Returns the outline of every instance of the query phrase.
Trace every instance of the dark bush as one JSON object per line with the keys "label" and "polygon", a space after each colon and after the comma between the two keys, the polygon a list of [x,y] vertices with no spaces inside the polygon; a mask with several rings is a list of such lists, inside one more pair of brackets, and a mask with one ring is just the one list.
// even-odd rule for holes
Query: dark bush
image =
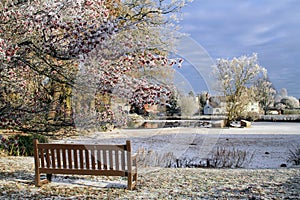
{"label": "dark bush", "polygon": [[35,134],[31,135],[21,135],[17,134],[19,135],[12,136],[7,139],[3,137],[1,138],[0,149],[2,149],[10,156],[33,156],[34,152],[33,147],[33,139],[39,139],[37,140],[41,143],[46,143],[48,142],[48,138],[42,135]]}

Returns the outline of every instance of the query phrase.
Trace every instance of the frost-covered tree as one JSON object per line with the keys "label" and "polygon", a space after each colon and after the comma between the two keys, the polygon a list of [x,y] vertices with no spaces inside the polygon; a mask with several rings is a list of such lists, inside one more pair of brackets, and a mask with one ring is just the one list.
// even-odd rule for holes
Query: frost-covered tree
{"label": "frost-covered tree", "polygon": [[282,88],[278,94],[277,94],[275,98],[275,102],[276,108],[281,109],[289,108],[290,109],[299,108],[299,100],[297,98],[288,95],[288,92],[286,88]]}
{"label": "frost-covered tree", "polygon": [[229,60],[230,59],[218,59],[214,71],[215,76],[218,81],[218,85],[219,89],[223,94],[226,98],[226,110],[228,114],[227,117],[227,121],[228,125],[233,121],[240,117],[245,110],[247,105],[254,99],[253,92],[253,83],[261,77],[266,77],[266,69],[259,65],[257,59],[257,54],[253,54],[252,56],[243,56]]}
{"label": "frost-covered tree", "polygon": [[280,102],[286,106],[286,108],[294,109],[295,108],[299,108],[299,100],[292,96],[289,96],[282,98]]}
{"label": "frost-covered tree", "polygon": [[[71,98],[74,86],[80,81],[77,77],[93,77],[96,92],[102,95],[111,93],[117,88],[117,95],[124,95],[131,101],[140,105],[149,102],[158,102],[160,97],[166,99],[171,92],[158,81],[154,81],[147,76],[134,76],[135,72],[163,67],[172,66],[175,62],[169,59],[167,53],[170,42],[163,34],[164,26],[170,25],[170,16],[177,13],[186,1],[177,0],[171,2],[163,0],[138,1],[134,0],[118,1],[90,0],[47,0],[15,1],[3,0],[0,5],[0,95],[0,122],[2,127],[19,125],[23,128],[41,127],[50,123],[62,121],[67,117],[72,124],[71,114],[74,109],[71,104]],[[99,120],[111,119],[112,114],[108,106],[105,112],[98,113]],[[77,108],[82,110],[87,108]]]}
{"label": "frost-covered tree", "polygon": [[192,116],[199,110],[199,106],[196,101],[196,98],[194,96],[190,95],[181,95],[179,96],[179,100],[178,102],[181,109],[181,115],[184,116]]}
{"label": "frost-covered tree", "polygon": [[199,108],[199,114],[203,113],[204,106],[205,106],[209,97],[208,92],[205,91],[201,92],[201,93],[197,95]]}
{"label": "frost-covered tree", "polygon": [[264,77],[262,78],[257,80],[254,85],[255,89],[255,99],[259,102],[261,107],[264,111],[265,115],[266,114],[269,108],[273,106],[274,106],[275,100],[276,91],[273,86],[271,82],[268,78],[264,78]]}

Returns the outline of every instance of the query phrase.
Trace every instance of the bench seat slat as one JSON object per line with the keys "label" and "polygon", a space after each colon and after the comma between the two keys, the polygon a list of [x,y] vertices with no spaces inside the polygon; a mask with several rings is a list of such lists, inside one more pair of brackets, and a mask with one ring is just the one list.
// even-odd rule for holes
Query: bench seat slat
{"label": "bench seat slat", "polygon": [[84,162],[85,160],[85,166],[86,164],[85,168],[87,169],[90,169],[90,158],[89,151],[88,150],[84,150],[85,154],[85,158]]}
{"label": "bench seat slat", "polygon": [[67,164],[67,160],[66,149],[62,149],[62,153],[63,163],[63,168],[66,168]]}
{"label": "bench seat slat", "polygon": [[119,151],[115,151],[115,157],[116,165],[115,163],[116,167],[116,170],[119,170],[120,169],[119,156]]}
{"label": "bench seat slat", "polygon": [[72,153],[73,150],[69,149],[68,152],[68,162],[69,168],[73,169],[71,168],[73,168],[73,164]]}
{"label": "bench seat slat", "polygon": [[50,162],[51,164],[50,160],[50,156],[49,151],[47,148],[46,150],[45,156],[46,160],[46,164],[47,168],[50,168]]}
{"label": "bench seat slat", "polygon": [[101,151],[99,150],[97,150],[97,163],[98,169],[102,169],[102,162],[101,158],[103,158],[101,155]]}
{"label": "bench seat slat", "polygon": [[107,151],[109,152],[109,169],[111,170],[115,169],[113,167],[114,165],[114,161],[113,163],[114,160],[113,155],[113,151],[111,150]]}
{"label": "bench seat slat", "polygon": [[77,149],[75,149],[73,150],[74,164],[74,168],[77,169],[78,169],[78,158]]}
{"label": "bench seat slat", "polygon": [[41,166],[44,167],[45,165],[44,151],[44,149],[40,149],[39,153],[40,152],[39,156],[41,159],[40,158],[41,162]]}
{"label": "bench seat slat", "polygon": [[58,168],[61,168],[61,149],[57,149],[56,152],[57,150],[57,162]]}
{"label": "bench seat slat", "polygon": [[55,154],[56,150],[55,149],[51,149],[51,164],[52,168],[56,168],[56,164],[55,160],[56,156]]}
{"label": "bench seat slat", "polygon": [[80,169],[83,169],[84,167],[84,162],[83,158],[84,160],[83,155],[83,150],[81,149],[79,149],[79,154],[80,158],[79,156],[80,162]]}
{"label": "bench seat slat", "polygon": [[108,169],[107,156],[107,151],[105,150],[101,151],[103,152],[103,169],[106,170]]}
{"label": "bench seat slat", "polygon": [[125,151],[122,151],[121,154],[121,169],[124,170],[125,170],[125,165],[126,167],[125,163],[126,159],[125,158]]}
{"label": "bench seat slat", "polygon": [[97,152],[94,150],[92,150],[91,153],[91,166],[94,171],[96,168],[96,161],[95,157],[97,157]]}

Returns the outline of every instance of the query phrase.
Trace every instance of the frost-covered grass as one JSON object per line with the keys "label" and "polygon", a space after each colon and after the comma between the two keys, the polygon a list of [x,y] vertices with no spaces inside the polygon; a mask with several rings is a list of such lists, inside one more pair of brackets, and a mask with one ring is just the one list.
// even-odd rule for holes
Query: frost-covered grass
{"label": "frost-covered grass", "polygon": [[285,169],[199,169],[184,168],[178,169],[155,168],[143,169],[145,171],[139,174],[137,188],[132,191],[124,190],[126,180],[118,177],[86,176],[77,176],[55,175],[53,182],[40,187],[35,187],[33,183],[34,178],[33,157],[0,157],[0,199],[53,199],[57,200],[64,199],[148,199],[249,199],[299,199],[300,179],[300,169],[295,168]]}

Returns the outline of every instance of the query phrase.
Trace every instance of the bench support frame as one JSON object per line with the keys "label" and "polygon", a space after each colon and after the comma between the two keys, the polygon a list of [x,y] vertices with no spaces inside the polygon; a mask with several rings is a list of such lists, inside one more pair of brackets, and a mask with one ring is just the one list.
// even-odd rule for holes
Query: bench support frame
{"label": "bench support frame", "polygon": [[[35,185],[38,186],[51,182],[52,174],[65,174],[88,175],[111,176],[118,176],[127,177],[127,189],[132,190],[137,186],[137,155],[132,155],[131,150],[131,144],[128,139],[124,145],[102,145],[80,144],[65,144],[43,143],[39,143],[37,139],[34,139],[33,143],[34,147],[35,173]],[[47,174],[47,179],[41,180],[40,174],[44,173]]]}

